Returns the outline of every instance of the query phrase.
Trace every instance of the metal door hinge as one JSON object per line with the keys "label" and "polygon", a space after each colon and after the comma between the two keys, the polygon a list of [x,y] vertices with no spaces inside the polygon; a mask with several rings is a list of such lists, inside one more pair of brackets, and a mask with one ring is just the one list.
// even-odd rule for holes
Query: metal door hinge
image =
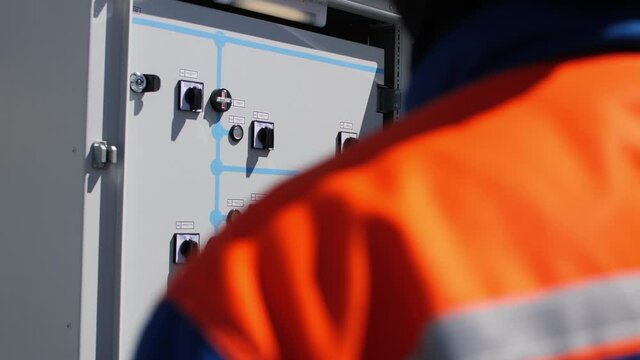
{"label": "metal door hinge", "polygon": [[401,97],[401,91],[398,89],[382,86],[379,85],[377,89],[377,113],[388,113],[398,111],[400,110],[402,98]]}
{"label": "metal door hinge", "polygon": [[91,148],[92,154],[92,167],[95,169],[106,169],[109,164],[117,164],[117,147],[110,145],[105,141],[97,141],[92,144]]}

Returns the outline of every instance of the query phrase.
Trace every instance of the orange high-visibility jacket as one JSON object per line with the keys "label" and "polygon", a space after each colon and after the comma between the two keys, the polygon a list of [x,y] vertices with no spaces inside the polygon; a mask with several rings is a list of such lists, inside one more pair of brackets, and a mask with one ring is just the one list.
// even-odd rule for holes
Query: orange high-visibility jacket
{"label": "orange high-visibility jacket", "polygon": [[483,79],[413,113],[405,120],[354,147],[342,156],[282,186],[214,239],[171,287],[166,301],[185,317],[224,359],[397,359],[415,357],[438,359],[597,359],[640,354],[640,54],[617,53],[519,68]]}

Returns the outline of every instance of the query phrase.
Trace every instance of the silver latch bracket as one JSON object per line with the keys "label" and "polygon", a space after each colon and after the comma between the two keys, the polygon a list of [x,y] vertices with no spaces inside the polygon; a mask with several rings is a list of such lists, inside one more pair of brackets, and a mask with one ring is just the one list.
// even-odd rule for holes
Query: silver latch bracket
{"label": "silver latch bracket", "polygon": [[105,141],[96,141],[92,144],[91,149],[92,167],[95,169],[106,169],[109,164],[117,164],[118,151],[116,146],[110,145]]}

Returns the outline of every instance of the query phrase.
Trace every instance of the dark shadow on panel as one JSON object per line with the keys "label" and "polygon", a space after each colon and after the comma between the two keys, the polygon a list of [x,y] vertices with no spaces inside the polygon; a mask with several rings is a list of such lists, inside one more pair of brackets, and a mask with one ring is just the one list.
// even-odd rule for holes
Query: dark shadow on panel
{"label": "dark shadow on panel", "polygon": [[254,170],[257,166],[258,162],[260,158],[267,158],[270,152],[271,151],[265,150],[260,150],[254,149],[252,145],[254,136],[254,125],[253,123],[249,126],[249,130],[247,136],[245,136],[247,139],[247,144],[248,152],[246,164],[246,177],[250,178]]}
{"label": "dark shadow on panel", "polygon": [[92,153],[90,149],[85,159],[85,169],[87,169],[87,193],[92,193],[94,190],[96,185],[100,179],[104,170],[92,169]]}
{"label": "dark shadow on panel", "polygon": [[143,96],[144,98],[144,93],[139,94],[132,92],[131,91],[129,98],[130,101],[133,101],[134,107],[134,115],[136,116],[140,114],[143,109],[144,105]]}
{"label": "dark shadow on panel", "polygon": [[143,104],[141,98],[131,98],[127,96],[128,86],[123,85],[122,75],[126,70],[126,50],[120,45],[126,40],[125,27],[119,19],[127,19],[128,9],[124,2],[113,0],[94,0],[94,16],[98,16],[105,11],[110,12],[107,18],[105,43],[107,47],[105,53],[104,92],[102,138],[93,140],[104,140],[118,148],[118,164],[112,164],[105,170],[91,169],[91,152],[88,153],[85,164],[88,178],[88,191],[92,192],[100,179],[100,201],[98,259],[97,312],[95,360],[108,360],[117,358],[119,351],[118,327],[119,329],[120,267],[121,233],[123,200],[120,186],[123,179],[123,163],[125,150],[124,141],[126,110],[126,98],[134,102],[134,110],[138,113],[142,110]]}
{"label": "dark shadow on panel", "polygon": [[269,151],[263,150],[256,150],[251,148],[251,145],[249,145],[249,152],[247,157],[246,166],[246,178],[250,178],[254,170],[257,166],[259,159],[268,157]]}
{"label": "dark shadow on panel", "polygon": [[[362,139],[382,129],[382,127],[388,125],[384,120],[385,116],[382,114],[377,112],[378,98],[378,84],[374,79],[372,82],[370,94],[366,107],[364,107],[362,117],[361,125],[360,129],[355,129],[351,130],[345,129],[345,131],[357,132]],[[357,122],[351,121],[355,124]]]}
{"label": "dark shadow on panel", "polygon": [[99,17],[102,12],[106,7],[107,3],[107,0],[95,0],[94,3],[94,8],[93,17],[95,18]]}
{"label": "dark shadow on panel", "polygon": [[214,125],[219,123],[222,119],[222,113],[219,113],[213,110],[213,109],[209,104],[209,98],[207,97],[205,98],[204,107],[204,119],[208,122],[209,126],[209,127],[213,127]]}
{"label": "dark shadow on panel", "polygon": [[174,233],[169,243],[169,247],[167,252],[168,256],[167,258],[169,271],[168,270],[167,285],[169,285],[171,281],[175,276],[183,267],[183,265],[174,263],[175,254],[176,246],[176,237]]}

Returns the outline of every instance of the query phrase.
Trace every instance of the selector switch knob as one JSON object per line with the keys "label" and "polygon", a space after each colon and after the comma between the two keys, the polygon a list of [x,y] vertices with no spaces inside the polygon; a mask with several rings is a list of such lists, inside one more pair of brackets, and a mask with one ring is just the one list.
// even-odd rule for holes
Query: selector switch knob
{"label": "selector switch knob", "polygon": [[238,142],[242,140],[244,136],[244,130],[242,126],[236,124],[232,126],[229,132],[230,137],[234,142]]}
{"label": "selector switch knob", "polygon": [[348,148],[358,143],[359,142],[358,135],[357,133],[349,132],[340,132],[338,135],[338,153],[342,153],[344,151]]}
{"label": "selector switch knob", "polygon": [[173,247],[174,260],[173,260],[175,264],[182,264],[186,263],[189,258],[194,256],[199,252],[200,240],[200,234],[174,234],[174,241],[172,241],[174,248]]}
{"label": "selector switch knob", "polygon": [[350,137],[352,138],[347,138],[344,142],[343,148],[345,149],[357,144],[359,141],[359,139],[354,137]]}
{"label": "selector switch knob", "polygon": [[275,145],[274,135],[275,131],[275,124],[271,122],[259,121],[253,121],[252,126],[252,136],[253,140],[252,147],[253,149],[262,150],[273,150]]}
{"label": "selector switch knob", "polygon": [[221,113],[227,112],[231,107],[233,103],[232,96],[228,89],[221,88],[223,89],[218,89],[213,92],[209,100],[210,103],[214,111]]}
{"label": "selector switch knob", "polygon": [[195,87],[191,87],[185,91],[185,101],[189,106],[191,111],[195,111],[202,110],[203,106],[203,90]]}
{"label": "selector switch knob", "polygon": [[189,259],[192,256],[198,253],[199,249],[199,245],[196,241],[192,240],[187,240],[182,243],[179,248],[180,255],[182,255],[185,259]]}
{"label": "selector switch knob", "polygon": [[196,112],[202,112],[203,110],[204,84],[200,82],[189,81],[181,80],[178,85],[178,106],[181,111]]}
{"label": "selector switch knob", "polygon": [[227,222],[228,225],[236,221],[237,219],[241,214],[240,210],[234,209],[228,213],[226,222]]}
{"label": "selector switch knob", "polygon": [[258,131],[258,140],[262,143],[263,147],[263,149],[273,149],[274,145],[274,129],[270,128],[263,128]]}

